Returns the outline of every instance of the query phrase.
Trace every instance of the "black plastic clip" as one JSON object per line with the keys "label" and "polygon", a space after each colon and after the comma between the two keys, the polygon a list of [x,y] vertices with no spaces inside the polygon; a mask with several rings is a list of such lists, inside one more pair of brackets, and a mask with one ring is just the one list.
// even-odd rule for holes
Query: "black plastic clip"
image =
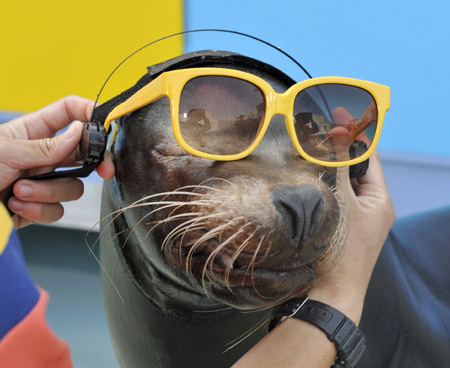
{"label": "black plastic clip", "polygon": [[79,152],[77,158],[77,163],[83,164],[85,166],[98,165],[103,159],[107,144],[107,134],[103,125],[99,123],[90,122],[84,124],[84,127],[81,140],[79,146]]}
{"label": "black plastic clip", "polygon": [[[358,178],[364,176],[369,166],[369,159],[368,159],[360,163],[350,166],[350,178]],[[350,148],[349,154],[351,158],[359,157],[367,151],[367,146],[364,142],[359,140],[355,140]]]}

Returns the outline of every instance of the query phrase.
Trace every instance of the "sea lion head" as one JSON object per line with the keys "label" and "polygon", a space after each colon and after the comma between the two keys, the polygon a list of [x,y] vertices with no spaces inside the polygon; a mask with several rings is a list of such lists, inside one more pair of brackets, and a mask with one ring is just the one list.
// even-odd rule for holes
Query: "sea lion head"
{"label": "sea lion head", "polygon": [[[116,120],[117,130],[112,148],[115,159],[116,173],[114,180],[107,184],[110,188],[108,201],[112,202],[115,221],[122,221],[117,231],[125,249],[137,249],[145,261],[138,267],[149,267],[181,287],[241,309],[259,308],[273,305],[307,289],[316,278],[316,267],[326,259],[336,257],[344,242],[347,228],[346,218],[336,190],[336,170],[314,164],[303,159],[292,145],[282,116],[275,116],[259,146],[246,158],[235,161],[216,161],[191,155],[179,146],[172,131],[169,101],[164,97]],[[198,60],[196,65],[238,69],[255,75],[269,82],[278,93],[285,91],[294,81],[275,68],[252,59],[229,53],[210,51],[202,53],[213,57],[200,59],[198,52],[191,57]],[[220,92],[211,84],[203,97],[221,103]]]}

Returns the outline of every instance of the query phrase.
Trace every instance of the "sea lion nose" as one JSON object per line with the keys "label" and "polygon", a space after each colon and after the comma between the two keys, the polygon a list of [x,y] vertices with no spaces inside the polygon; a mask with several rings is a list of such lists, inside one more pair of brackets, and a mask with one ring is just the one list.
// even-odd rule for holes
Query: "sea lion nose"
{"label": "sea lion nose", "polygon": [[323,196],[320,190],[314,185],[307,184],[299,186],[282,186],[276,189],[272,195],[272,200],[276,208],[281,214],[283,218],[292,231],[291,236],[293,243],[298,246],[308,240],[315,234],[323,207]]}

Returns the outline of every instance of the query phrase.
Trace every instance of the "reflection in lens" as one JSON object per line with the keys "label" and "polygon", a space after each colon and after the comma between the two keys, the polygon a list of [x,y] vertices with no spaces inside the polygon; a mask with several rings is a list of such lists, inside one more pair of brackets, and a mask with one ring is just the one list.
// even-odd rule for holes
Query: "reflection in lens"
{"label": "reflection in lens", "polygon": [[[299,143],[305,152],[312,157],[323,161],[334,162],[345,161],[356,157],[350,157],[350,148],[355,140],[364,141],[369,148],[374,136],[378,115],[375,101],[371,94],[362,88],[341,84],[322,84],[304,89],[297,95],[294,105],[294,115],[295,129]],[[359,156],[365,153],[366,151],[359,151]]]}
{"label": "reflection in lens", "polygon": [[186,83],[180,96],[179,118],[181,134],[186,143],[191,147],[202,152],[219,155],[228,155],[242,153],[254,142],[264,118],[265,106],[264,95],[260,89],[251,83],[237,78],[224,76],[201,76],[193,79]]}

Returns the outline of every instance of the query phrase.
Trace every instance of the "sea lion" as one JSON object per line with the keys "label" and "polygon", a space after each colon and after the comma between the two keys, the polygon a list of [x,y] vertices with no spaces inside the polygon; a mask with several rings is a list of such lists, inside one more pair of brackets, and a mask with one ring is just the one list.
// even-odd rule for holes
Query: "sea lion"
{"label": "sea lion", "polygon": [[[317,263],[336,258],[345,241],[347,230],[347,219],[336,189],[336,169],[313,164],[301,158],[291,143],[282,117],[274,117],[262,141],[251,155],[242,160],[221,162],[190,155],[177,144],[171,127],[169,102],[164,97],[117,120],[117,130],[111,149],[115,157],[116,177],[105,184],[102,202],[101,259],[108,276],[104,278],[105,305],[114,347],[120,364],[125,367],[229,367],[267,332],[264,326],[271,307],[294,295],[304,292],[316,278]],[[285,90],[295,82],[274,67],[252,59],[221,52],[210,51],[202,53],[213,57],[205,59],[192,54],[188,60],[196,59],[195,66],[232,68],[251,73],[269,82],[278,93]],[[231,343],[252,328],[256,331],[225,353]],[[212,84],[204,94],[204,98],[216,99],[217,92]],[[204,125],[210,123],[199,109],[194,115]]]}

